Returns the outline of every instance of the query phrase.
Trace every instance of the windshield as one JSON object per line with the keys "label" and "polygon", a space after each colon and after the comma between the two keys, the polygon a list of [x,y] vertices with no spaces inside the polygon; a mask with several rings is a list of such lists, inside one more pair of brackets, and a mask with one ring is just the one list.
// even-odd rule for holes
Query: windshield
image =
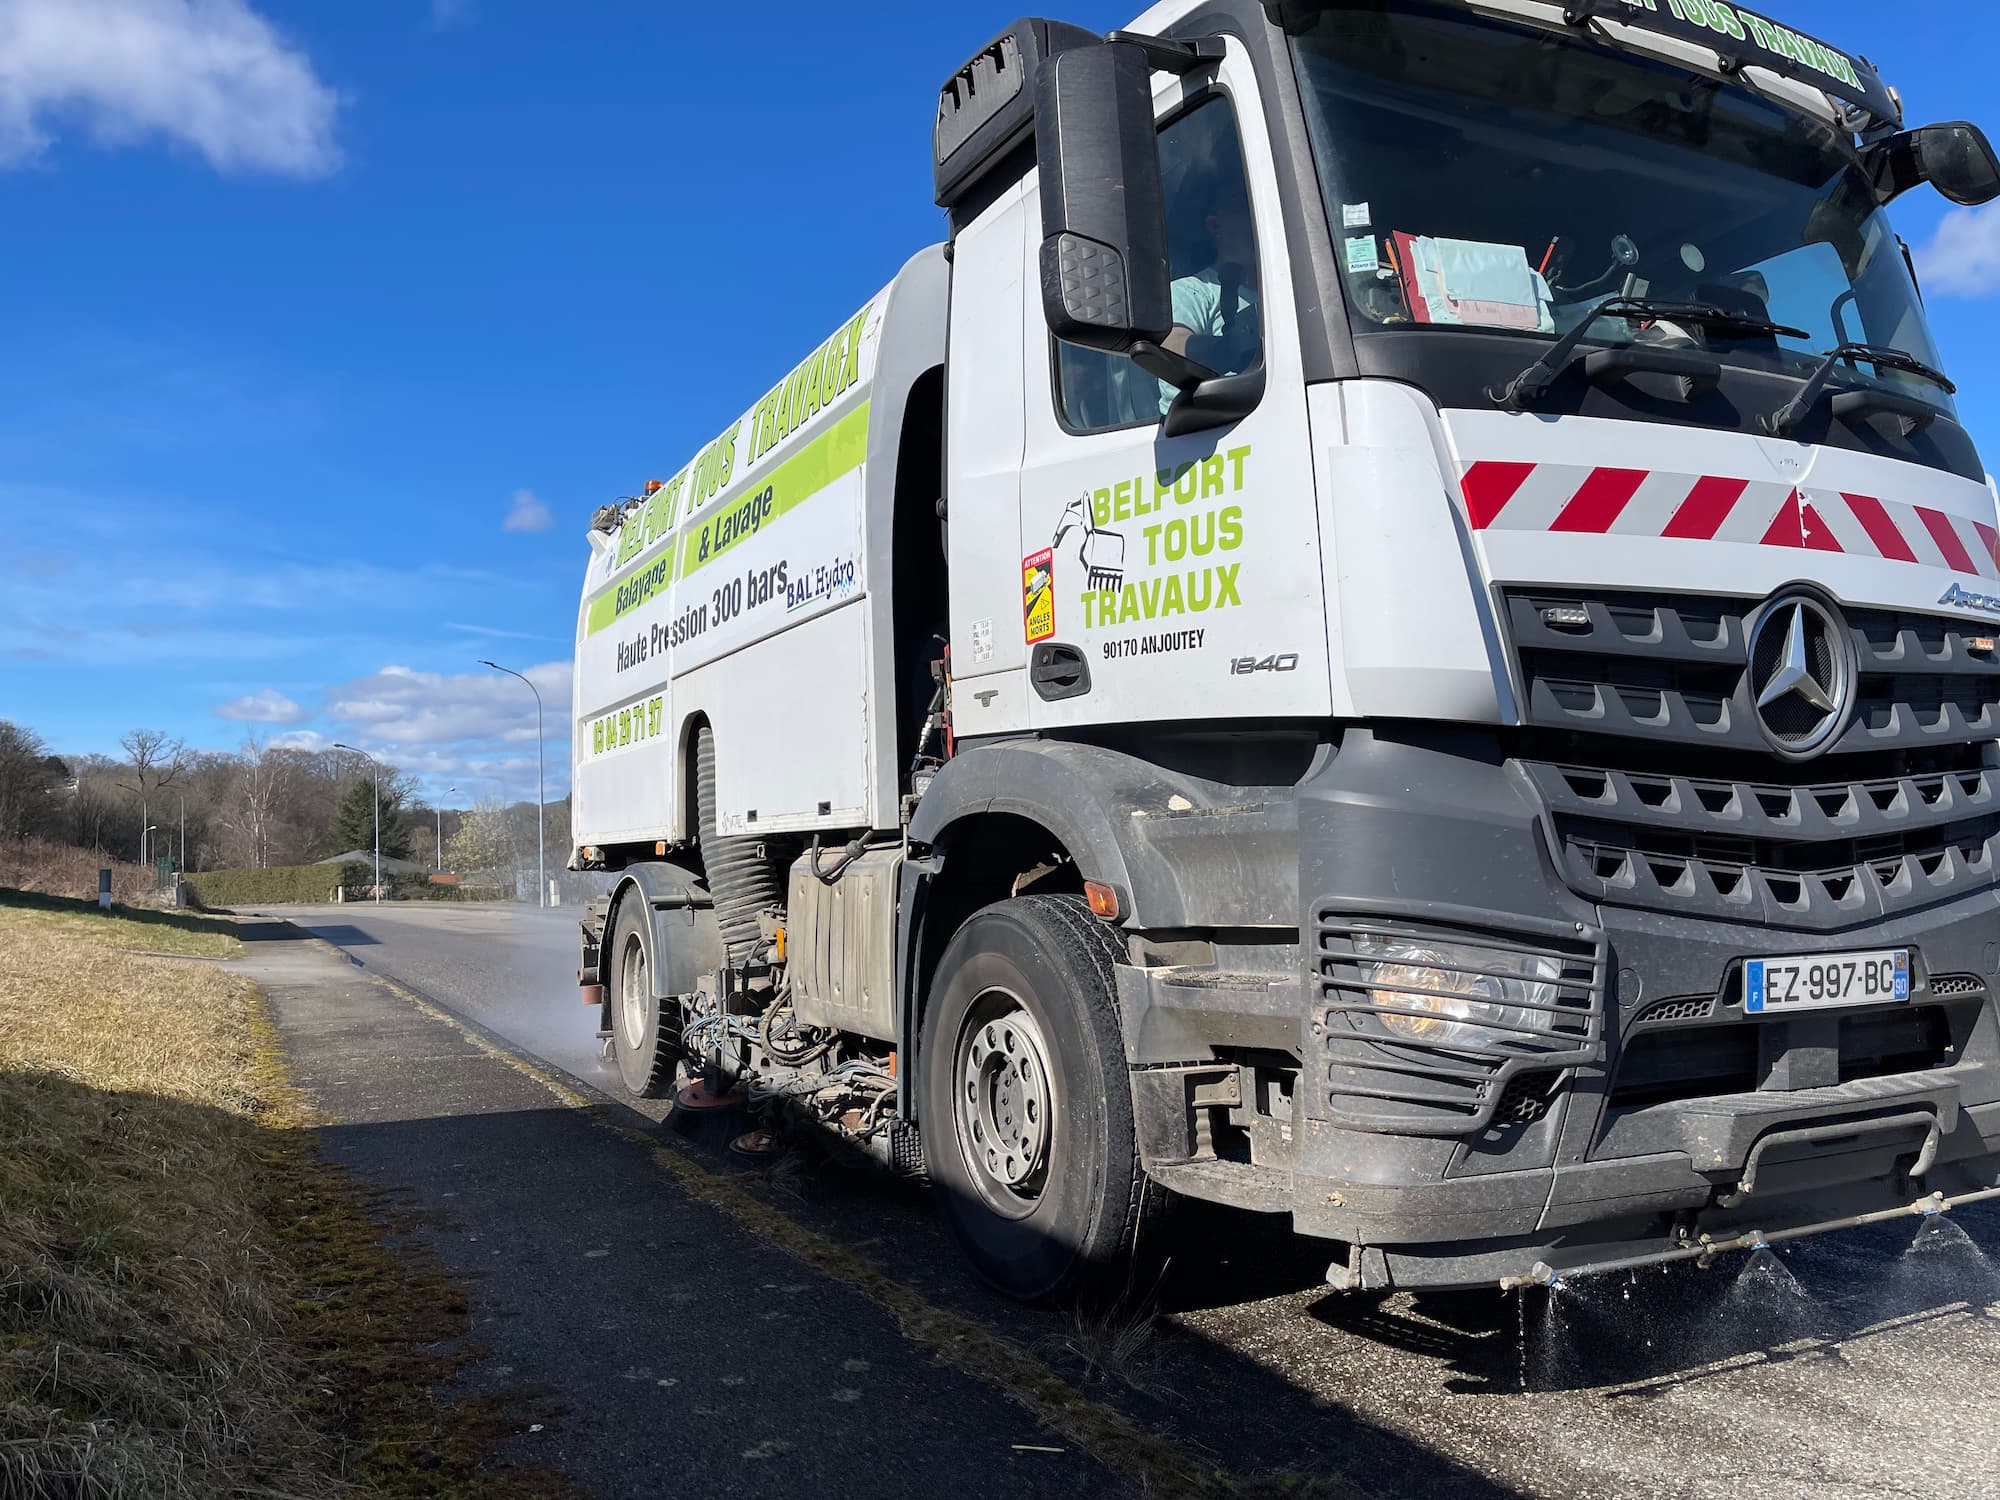
{"label": "windshield", "polygon": [[[1663,343],[1709,347],[1726,361],[1804,376],[1837,344],[1861,343],[1897,349],[1934,368],[1940,363],[1902,247],[1860,174],[1851,138],[1737,87],[1604,45],[1416,0],[1391,0],[1384,6],[1328,6],[1294,42],[1307,116],[1357,335],[1430,327],[1557,336],[1613,295],[1702,304],[1791,327],[1793,333],[1748,335],[1740,328],[1601,319],[1588,335],[1594,343]],[[1952,411],[1948,393],[1920,375],[1847,364],[1837,382],[1881,385]]]}

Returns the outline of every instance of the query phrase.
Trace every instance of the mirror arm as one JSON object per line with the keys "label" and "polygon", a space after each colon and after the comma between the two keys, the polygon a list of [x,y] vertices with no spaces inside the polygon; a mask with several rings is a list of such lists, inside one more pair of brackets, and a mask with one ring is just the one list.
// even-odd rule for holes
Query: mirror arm
{"label": "mirror arm", "polygon": [[1909,133],[1901,133],[1863,148],[1863,161],[1877,207],[1885,207],[1917,186],[1921,180],[1917,170]]}
{"label": "mirror arm", "polygon": [[1220,62],[1224,56],[1224,43],[1220,37],[1206,37],[1189,40],[1168,39],[1137,32],[1120,30],[1108,33],[1105,38],[1106,43],[1122,43],[1137,47],[1145,56],[1148,64],[1153,70],[1181,76],[1207,65]]}
{"label": "mirror arm", "polygon": [[1265,364],[1261,361],[1242,374],[1218,376],[1182,393],[1172,404],[1163,421],[1163,435],[1170,439],[1234,424],[1247,417],[1261,401],[1267,384]]}
{"label": "mirror arm", "polygon": [[1191,391],[1205,382],[1218,378],[1219,373],[1198,362],[1171,351],[1156,342],[1142,340],[1132,345],[1129,353],[1134,363],[1147,373],[1182,392]]}

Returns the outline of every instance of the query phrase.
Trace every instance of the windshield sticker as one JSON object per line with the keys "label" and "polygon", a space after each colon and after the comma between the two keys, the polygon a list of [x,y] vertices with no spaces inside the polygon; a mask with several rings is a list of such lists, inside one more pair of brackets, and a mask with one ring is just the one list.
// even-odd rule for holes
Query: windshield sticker
{"label": "windshield sticker", "polygon": [[1054,575],[1053,570],[1054,555],[1052,549],[1045,549],[1023,559],[1024,627],[1025,641],[1031,645],[1050,639],[1055,633]]}
{"label": "windshield sticker", "polygon": [[1394,238],[1402,253],[1402,277],[1412,319],[1425,324],[1490,327],[1553,333],[1553,294],[1546,279],[1531,266],[1525,248],[1515,245],[1398,234]]}
{"label": "windshield sticker", "polygon": [[1376,239],[1371,235],[1348,238],[1345,243],[1345,259],[1348,272],[1358,274],[1373,273],[1379,269],[1380,262]]}
{"label": "windshield sticker", "polygon": [[1350,229],[1367,228],[1372,225],[1371,205],[1366,202],[1342,205],[1343,227]]}

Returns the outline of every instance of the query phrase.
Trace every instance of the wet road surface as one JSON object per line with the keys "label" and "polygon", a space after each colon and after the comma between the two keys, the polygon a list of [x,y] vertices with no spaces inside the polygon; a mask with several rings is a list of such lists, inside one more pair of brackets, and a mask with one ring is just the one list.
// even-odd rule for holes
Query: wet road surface
{"label": "wet road surface", "polygon": [[[1441,1499],[1498,1493],[1567,1498],[1767,1495],[2000,1497],[2000,1213],[1989,1207],[1927,1225],[1899,1224],[1726,1260],[1709,1273],[1683,1267],[1584,1282],[1524,1298],[1489,1293],[1345,1299],[1320,1283],[1327,1257],[1271,1221],[1198,1209],[1149,1323],[1107,1330],[997,1300],[966,1273],[931,1218],[923,1191],[865,1173],[791,1160],[765,1170],[792,1218],[862,1250],[895,1279],[1037,1351],[1081,1389],[1130,1413],[1200,1457],[1239,1474],[1334,1476],[1359,1493]],[[342,949],[360,966],[394,979],[587,1086],[621,1098],[614,1067],[598,1060],[595,1013],[576,1003],[576,911],[351,905],[281,913]],[[716,1138],[704,1144],[719,1171],[737,1170]],[[663,1105],[628,1101],[657,1122]]]}

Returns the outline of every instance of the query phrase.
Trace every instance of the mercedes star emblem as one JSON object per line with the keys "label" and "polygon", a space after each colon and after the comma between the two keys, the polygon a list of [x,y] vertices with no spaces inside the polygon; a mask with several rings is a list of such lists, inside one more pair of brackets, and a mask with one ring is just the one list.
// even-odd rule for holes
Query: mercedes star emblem
{"label": "mercedes star emblem", "polygon": [[1776,600],[1757,624],[1750,645],[1751,681],[1761,728],[1777,749],[1798,759],[1813,755],[1828,747],[1842,727],[1855,678],[1851,644],[1844,624],[1830,607],[1811,597],[1795,595]]}

